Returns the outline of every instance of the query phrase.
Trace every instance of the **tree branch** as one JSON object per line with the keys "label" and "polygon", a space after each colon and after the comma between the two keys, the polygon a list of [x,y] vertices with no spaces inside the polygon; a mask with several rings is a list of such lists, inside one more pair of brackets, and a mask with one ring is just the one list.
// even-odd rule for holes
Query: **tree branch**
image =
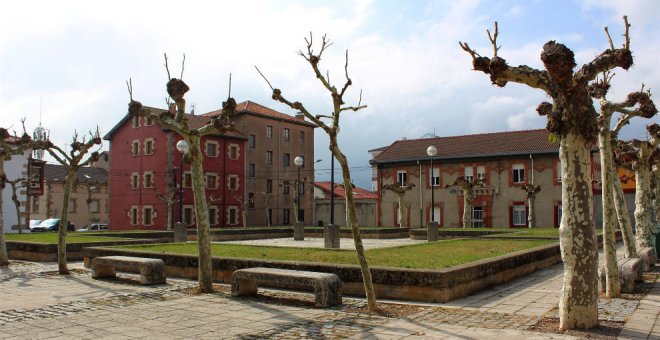
{"label": "tree branch", "polygon": [[166,69],[167,75],[168,82],[171,78],[168,66],[168,59],[166,53],[164,53],[165,64],[164,65]]}
{"label": "tree branch", "polygon": [[492,37],[490,32],[487,28],[487,34],[490,41],[493,46],[493,57],[497,57],[498,50],[501,48],[497,46],[498,28],[498,24],[496,20],[494,24],[495,30],[494,29],[494,34]]}
{"label": "tree branch", "polygon": [[[623,68],[625,70],[629,69],[633,63],[632,53],[629,49],[629,26],[627,19],[627,15],[623,17],[626,28],[625,39],[625,43],[622,49],[608,49],[603,52],[592,61],[582,66],[582,67],[579,71],[575,73],[575,79],[579,82],[583,82],[587,83],[593,80],[600,73],[619,67]],[[610,45],[613,46],[613,44],[610,39]]]}

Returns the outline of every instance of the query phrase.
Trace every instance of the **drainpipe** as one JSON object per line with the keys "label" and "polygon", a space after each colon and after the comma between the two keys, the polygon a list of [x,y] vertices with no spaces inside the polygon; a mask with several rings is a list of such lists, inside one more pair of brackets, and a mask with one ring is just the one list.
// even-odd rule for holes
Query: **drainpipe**
{"label": "drainpipe", "polygon": [[423,185],[422,176],[422,167],[421,162],[417,159],[417,163],[419,167],[419,208],[420,224],[420,228],[423,228],[424,223],[423,216],[423,200],[422,183]]}

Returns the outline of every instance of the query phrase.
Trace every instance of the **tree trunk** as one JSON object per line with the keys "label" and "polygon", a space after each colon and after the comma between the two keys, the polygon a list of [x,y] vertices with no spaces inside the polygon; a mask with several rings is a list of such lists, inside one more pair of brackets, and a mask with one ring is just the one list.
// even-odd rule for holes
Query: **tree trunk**
{"label": "tree trunk", "polygon": [[642,143],[639,150],[640,155],[638,164],[635,170],[635,182],[636,186],[635,199],[635,210],[634,215],[636,223],[636,231],[635,235],[636,239],[636,248],[638,251],[647,247],[655,247],[654,232],[654,227],[652,221],[652,214],[654,209],[651,206],[651,187],[650,189],[651,173],[650,169],[646,162],[651,151],[646,143]]}
{"label": "tree trunk", "polygon": [[559,153],[562,169],[562,216],[560,226],[560,242],[561,254],[564,265],[564,274],[562,292],[559,304],[560,330],[575,329],[588,329],[598,325],[598,301],[597,275],[598,257],[593,210],[592,181],[590,171],[590,152],[591,144],[583,137],[572,132],[561,136]]}
{"label": "tree trunk", "polygon": [[[621,183],[618,179],[613,179],[613,198],[619,227],[622,233],[625,253],[626,258],[637,258],[638,256],[636,248],[634,235],[632,231],[632,226],[628,212],[627,205]],[[616,171],[616,167],[614,165],[612,171]]]}
{"label": "tree trunk", "polygon": [[242,214],[242,224],[244,228],[247,228],[247,206],[243,205]]}
{"label": "tree trunk", "polygon": [[535,194],[530,194],[528,200],[528,206],[529,210],[528,217],[528,228],[536,228],[535,204]]}
{"label": "tree trunk", "polygon": [[70,195],[76,178],[76,168],[68,167],[67,175],[65,180],[63,198],[63,203],[59,225],[58,238],[58,266],[59,274],[64,275],[69,273],[66,256],[66,243],[68,220],[68,215]]}
{"label": "tree trunk", "polygon": [[331,150],[341,167],[346,197],[346,207],[347,223],[350,225],[355,245],[356,252],[361,270],[365,292],[367,298],[368,308],[371,312],[377,310],[377,304],[374,286],[373,287],[372,277],[364,251],[359,229],[359,225],[355,209],[352,186],[352,182],[350,176],[350,172],[347,159],[337,146],[336,136],[331,136],[330,145]]}
{"label": "tree trunk", "polygon": [[405,192],[401,193],[403,194],[397,194],[399,207],[398,206],[399,212],[399,219],[398,217],[399,227],[401,227],[402,228],[408,226],[404,224],[408,223],[407,222],[407,210],[405,204]]}
{"label": "tree trunk", "polygon": [[653,202],[655,221],[655,233],[660,232],[660,165],[655,165],[652,174],[652,180],[654,184],[654,189]]}
{"label": "tree trunk", "polygon": [[[9,262],[4,233],[4,223],[3,200],[3,190],[4,189],[0,188],[0,267],[7,266],[9,265]],[[0,178],[5,177],[4,166],[4,157],[0,157]]]}
{"label": "tree trunk", "polygon": [[204,185],[205,185],[199,136],[190,136],[187,140],[190,149],[189,152],[191,156],[191,173],[195,207],[198,245],[198,277],[199,289],[201,293],[208,293],[212,292],[212,267],[211,248],[209,236],[209,218]]}
{"label": "tree trunk", "polygon": [[[18,200],[17,191],[18,190],[17,186],[18,182],[16,184],[12,183],[12,200],[15,206],[16,215],[17,217],[17,221],[19,233],[20,233],[22,227],[20,211],[20,201]],[[0,194],[2,194],[1,191]]]}
{"label": "tree trunk", "polygon": [[166,212],[166,230],[173,230],[173,208],[175,188],[174,171],[174,136],[170,131],[166,136],[166,176],[165,180],[166,192],[164,196],[166,198],[165,202],[167,211]]}
{"label": "tree trunk", "polygon": [[616,254],[616,237],[615,233],[616,215],[613,194],[613,166],[610,125],[610,116],[601,112],[602,117],[599,122],[599,131],[598,138],[601,167],[601,183],[603,219],[603,249],[605,257],[606,295],[607,298],[619,298],[621,293],[620,276]]}
{"label": "tree trunk", "polygon": [[464,189],[463,191],[464,197],[464,201],[463,199],[464,204],[463,217],[462,215],[463,228],[471,228],[472,226],[472,210],[473,194],[472,189]]}

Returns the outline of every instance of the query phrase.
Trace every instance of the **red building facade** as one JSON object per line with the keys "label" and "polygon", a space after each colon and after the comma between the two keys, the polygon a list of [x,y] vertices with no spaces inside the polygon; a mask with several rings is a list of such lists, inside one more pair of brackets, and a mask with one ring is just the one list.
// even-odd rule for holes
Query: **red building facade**
{"label": "red building facade", "polygon": [[[183,221],[190,227],[195,226],[194,200],[191,186],[190,165],[182,161],[181,154],[174,146],[182,138],[174,132],[166,131],[146,117],[136,117],[127,115],[103,138],[110,141],[109,162],[109,181],[110,185],[109,214],[109,229],[114,230],[149,229],[162,230],[167,228],[167,205],[164,199],[168,197],[166,188],[168,153],[170,149],[174,171],[172,175],[176,187],[174,198],[177,202],[172,205],[173,222]],[[206,193],[211,227],[230,227],[242,225],[241,200],[244,192],[245,170],[245,148],[246,138],[237,133],[206,137],[201,140]],[[203,126],[210,121],[209,117],[186,115],[189,126],[194,128]],[[183,184],[181,212],[179,202],[179,188]],[[149,109],[158,114],[167,110],[154,108]]]}

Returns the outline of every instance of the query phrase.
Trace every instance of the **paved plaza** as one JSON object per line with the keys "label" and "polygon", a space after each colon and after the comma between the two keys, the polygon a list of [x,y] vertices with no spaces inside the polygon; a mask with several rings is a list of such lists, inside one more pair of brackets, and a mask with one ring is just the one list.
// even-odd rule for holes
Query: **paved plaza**
{"label": "paved plaza", "polygon": [[[13,261],[10,266],[0,269],[0,339],[333,339],[572,339],[579,338],[559,334],[534,332],[527,330],[542,317],[554,317],[561,288],[562,265],[555,265],[503,285],[497,286],[468,297],[442,304],[413,304],[408,302],[380,301],[398,303],[412,312],[398,318],[364,314],[364,300],[345,296],[343,306],[332,308],[314,308],[312,294],[296,293],[266,289],[257,297],[230,297],[228,286],[218,285],[220,291],[213,294],[194,294],[195,281],[168,278],[167,284],[151,286],[138,285],[134,274],[120,274],[118,279],[94,280],[80,262],[70,263],[71,275],[59,276],[56,263],[40,263]],[[626,322],[619,338],[630,339],[660,339],[660,286],[656,283],[643,301],[618,299],[602,300],[599,314],[603,320]]]}
{"label": "paved plaza", "polygon": [[[305,237],[304,240],[296,241],[290,238],[263,239],[232,241],[227,241],[215,242],[218,243],[242,244],[268,246],[295,247],[301,247],[324,248],[324,237]],[[386,239],[369,239],[363,238],[362,241],[364,249],[368,249],[392,247],[423,243],[427,243],[429,241],[423,240],[413,240],[408,238]],[[355,245],[352,238],[340,238],[340,249],[355,250]]]}

